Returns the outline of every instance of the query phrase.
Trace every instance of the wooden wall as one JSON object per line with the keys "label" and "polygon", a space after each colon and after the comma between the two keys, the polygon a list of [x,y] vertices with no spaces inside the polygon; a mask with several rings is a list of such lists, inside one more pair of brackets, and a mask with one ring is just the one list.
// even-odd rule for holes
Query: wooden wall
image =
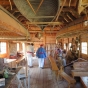
{"label": "wooden wall", "polygon": [[43,32],[43,37],[40,39],[36,38],[35,35],[36,34],[30,34],[32,35],[31,39],[31,43],[32,41],[34,43],[34,47],[35,53],[38,48],[39,46],[40,48],[40,44],[44,44],[44,46],[47,52],[47,56],[48,55],[54,52],[55,47],[56,43],[56,33],[49,33]]}
{"label": "wooden wall", "polygon": [[17,43],[9,42],[9,51],[10,55],[16,55],[17,53]]}
{"label": "wooden wall", "polygon": [[[81,42],[87,42],[87,53],[88,51],[88,34],[87,33],[83,35],[81,35]],[[88,53],[87,55],[85,54],[81,54],[82,59],[83,58],[88,59]]]}
{"label": "wooden wall", "polygon": [[2,42],[6,42],[7,43],[6,46],[6,53],[2,54],[0,54],[0,58],[8,58],[9,56],[9,45],[8,41],[3,41],[2,39]]}
{"label": "wooden wall", "polygon": [[[60,39],[58,42],[61,42],[62,40],[62,45],[67,44],[67,50],[66,48],[67,52],[69,50],[68,47],[69,42],[70,43],[74,43],[73,39],[74,40],[76,40],[77,37],[80,38],[80,47],[79,45],[80,52],[80,56],[79,57],[86,59],[88,59],[88,53],[87,55],[82,53],[81,52],[81,42],[87,42],[88,45],[88,35],[87,33],[84,34],[79,36],[75,36],[74,38],[74,36],[72,37]],[[88,46],[87,47],[87,53],[88,51]],[[64,45],[63,48],[64,50]]]}

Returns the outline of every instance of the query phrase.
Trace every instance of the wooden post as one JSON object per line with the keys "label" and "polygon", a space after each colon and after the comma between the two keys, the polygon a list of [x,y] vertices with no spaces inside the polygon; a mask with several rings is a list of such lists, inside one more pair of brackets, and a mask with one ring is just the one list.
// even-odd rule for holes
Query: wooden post
{"label": "wooden post", "polygon": [[67,51],[69,50],[69,37],[68,40]]}
{"label": "wooden post", "polygon": [[78,58],[82,57],[81,56],[81,34],[79,37],[79,46],[78,44],[79,49]]}
{"label": "wooden post", "polygon": [[43,39],[44,37],[43,41],[45,42],[43,42],[45,46],[46,42],[46,34],[43,30]]}
{"label": "wooden post", "polygon": [[28,76],[28,67],[27,56],[26,59],[26,76]]}

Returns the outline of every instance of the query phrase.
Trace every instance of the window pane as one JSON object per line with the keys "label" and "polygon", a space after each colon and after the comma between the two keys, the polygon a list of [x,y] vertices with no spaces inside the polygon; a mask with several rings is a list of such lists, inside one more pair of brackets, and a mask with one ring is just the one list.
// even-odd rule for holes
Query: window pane
{"label": "window pane", "polygon": [[19,51],[19,43],[17,43],[17,51]]}
{"label": "window pane", "polygon": [[0,54],[6,53],[6,42],[0,42]]}
{"label": "window pane", "polygon": [[71,43],[69,43],[69,51],[71,47]]}
{"label": "window pane", "polygon": [[82,52],[83,54],[87,54],[87,42],[82,42]]}
{"label": "window pane", "polygon": [[66,49],[66,44],[64,44],[64,49]]}

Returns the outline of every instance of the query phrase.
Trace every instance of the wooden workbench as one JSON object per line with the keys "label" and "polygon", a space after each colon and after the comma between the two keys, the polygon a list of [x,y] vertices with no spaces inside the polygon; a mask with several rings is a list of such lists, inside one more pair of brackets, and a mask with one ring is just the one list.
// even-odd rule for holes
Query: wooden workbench
{"label": "wooden workbench", "polygon": [[9,78],[5,79],[5,86],[0,86],[0,88],[9,88],[11,82],[19,71],[22,67],[18,67],[15,71],[14,69],[15,75],[9,75]]}

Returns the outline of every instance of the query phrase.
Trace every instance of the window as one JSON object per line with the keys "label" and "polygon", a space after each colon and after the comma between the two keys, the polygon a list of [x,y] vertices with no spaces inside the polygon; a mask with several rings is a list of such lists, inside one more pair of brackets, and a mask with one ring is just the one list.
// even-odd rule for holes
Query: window
{"label": "window", "polygon": [[71,48],[71,43],[69,43],[69,51]]}
{"label": "window", "polygon": [[83,54],[87,54],[87,42],[82,42],[82,52]]}
{"label": "window", "polygon": [[17,51],[19,51],[19,43],[17,43]]}
{"label": "window", "polygon": [[6,53],[6,42],[0,42],[0,54],[2,54]]}
{"label": "window", "polygon": [[66,49],[66,42],[64,45],[64,49]]}
{"label": "window", "polygon": [[25,55],[25,43],[22,43],[23,51],[22,51]]}

